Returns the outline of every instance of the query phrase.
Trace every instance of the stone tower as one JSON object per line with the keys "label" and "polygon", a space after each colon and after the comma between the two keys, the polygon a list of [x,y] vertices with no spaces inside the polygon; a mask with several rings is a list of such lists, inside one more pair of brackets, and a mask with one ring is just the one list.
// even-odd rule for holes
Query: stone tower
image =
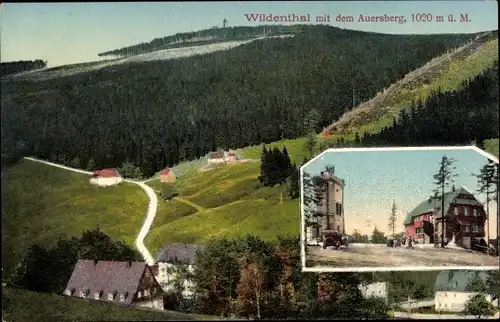
{"label": "stone tower", "polygon": [[344,210],[344,193],[345,181],[336,177],[332,172],[334,171],[323,171],[319,176],[315,177],[315,181],[316,195],[319,201],[317,205],[317,210],[321,215],[318,220],[319,227],[317,233],[317,237],[321,237],[324,230],[332,230],[343,234],[345,233]]}

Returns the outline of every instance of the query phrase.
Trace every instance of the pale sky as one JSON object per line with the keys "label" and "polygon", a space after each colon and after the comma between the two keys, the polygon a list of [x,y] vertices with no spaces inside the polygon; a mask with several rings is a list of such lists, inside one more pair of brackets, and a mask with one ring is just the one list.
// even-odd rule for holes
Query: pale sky
{"label": "pale sky", "polygon": [[[142,3],[135,2],[57,3],[3,3],[0,9],[1,61],[29,60],[38,59],[47,60],[50,67],[67,64],[98,60],[98,53],[153,40],[180,32],[194,31],[222,25],[223,18],[228,20],[229,26],[254,26],[262,23],[248,21],[244,14],[260,13],[269,14],[309,14],[313,17],[326,14],[331,16],[331,25],[343,28],[386,33],[471,33],[498,29],[497,1],[370,1],[360,2],[320,1],[300,1],[252,2],[239,1],[217,2],[166,2]],[[357,16],[362,15],[405,15],[407,24],[389,23],[346,23],[336,22],[334,18],[340,14]],[[446,22],[438,23],[411,23],[411,13],[427,13],[444,16]],[[457,22],[453,23],[447,22],[448,14],[468,14],[470,22],[466,23]]]}
{"label": "pale sky", "polygon": [[[326,165],[335,165],[335,175],[346,181],[344,202],[346,232],[351,234],[354,229],[358,229],[363,234],[371,234],[375,226],[381,231],[388,232],[388,223],[393,201],[394,200],[398,209],[397,214],[396,232],[404,232],[403,222],[407,212],[411,211],[423,201],[429,199],[435,187],[433,176],[439,169],[439,164],[443,155],[455,159],[455,172],[458,176],[454,179],[456,188],[462,186],[474,194],[481,203],[486,201],[485,195],[475,192],[478,188],[477,179],[470,173],[479,173],[479,169],[489,161],[486,157],[473,150],[413,150],[408,151],[377,151],[355,152],[329,152],[306,166],[303,171],[315,175],[324,170]],[[496,238],[496,231],[497,205],[493,200],[490,204],[490,238]]]}

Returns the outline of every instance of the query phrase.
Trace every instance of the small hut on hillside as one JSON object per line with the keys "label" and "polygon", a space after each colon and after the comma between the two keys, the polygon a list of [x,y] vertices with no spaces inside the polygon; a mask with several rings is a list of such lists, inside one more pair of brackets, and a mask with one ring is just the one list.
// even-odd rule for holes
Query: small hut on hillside
{"label": "small hut on hillside", "polygon": [[91,183],[94,184],[101,186],[109,186],[116,185],[122,182],[124,180],[123,179],[120,174],[116,169],[104,169],[100,170],[94,171],[90,180]]}
{"label": "small hut on hillside", "polygon": [[172,169],[168,168],[166,168],[160,171],[160,182],[165,183],[175,184],[176,182],[176,177]]}
{"label": "small hut on hillside", "polygon": [[225,163],[226,161],[225,157],[226,155],[225,151],[220,149],[218,150],[210,153],[209,156],[208,163],[214,164],[218,164]]}

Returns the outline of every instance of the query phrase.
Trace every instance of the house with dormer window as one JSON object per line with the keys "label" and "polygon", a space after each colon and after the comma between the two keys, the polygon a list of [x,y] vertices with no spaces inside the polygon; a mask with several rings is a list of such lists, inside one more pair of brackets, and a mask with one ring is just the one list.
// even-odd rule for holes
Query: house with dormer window
{"label": "house with dormer window", "polygon": [[79,260],[76,264],[71,277],[64,292],[64,295],[100,301],[114,302],[118,304],[163,309],[163,291],[160,285],[156,280],[150,267],[145,262],[98,261],[92,260]]}
{"label": "house with dormer window", "polygon": [[[453,241],[459,246],[466,248],[471,248],[481,240],[485,235],[485,230],[486,212],[483,205],[470,191],[463,187],[445,193],[443,202],[439,195],[435,198],[430,198],[423,201],[408,214],[404,222],[406,233],[406,237],[410,238],[418,243],[425,244],[440,243],[443,234],[445,243]],[[444,203],[444,211],[440,208]],[[444,212],[444,220],[442,215]]]}

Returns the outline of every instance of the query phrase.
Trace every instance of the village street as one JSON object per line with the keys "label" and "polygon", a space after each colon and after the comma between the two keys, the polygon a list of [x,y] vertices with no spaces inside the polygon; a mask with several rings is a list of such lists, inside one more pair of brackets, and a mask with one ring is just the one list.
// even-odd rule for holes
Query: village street
{"label": "village street", "polygon": [[[141,255],[146,263],[150,265],[154,264],[155,260],[144,244],[144,240],[146,236],[150,229],[156,215],[158,206],[158,199],[155,193],[152,188],[148,186],[143,182],[136,181],[127,179],[123,179],[124,182],[132,183],[140,186],[146,193],[148,195],[149,201],[145,220],[136,239],[136,246]],[[87,171],[73,168],[58,164],[34,158],[28,157],[24,157],[26,159],[67,170],[88,175],[92,175],[92,172]]]}
{"label": "village street", "polygon": [[348,248],[343,247],[337,250],[331,247],[324,249],[319,246],[308,246],[306,253],[306,267],[325,268],[337,268],[386,267],[390,267],[394,268],[404,266],[422,267],[431,266],[435,267],[466,266],[482,266],[499,267],[498,257],[491,257],[483,254],[454,249],[428,247],[422,248],[416,247],[413,249],[408,249],[404,247],[390,248],[383,244],[358,244],[350,244]]}

